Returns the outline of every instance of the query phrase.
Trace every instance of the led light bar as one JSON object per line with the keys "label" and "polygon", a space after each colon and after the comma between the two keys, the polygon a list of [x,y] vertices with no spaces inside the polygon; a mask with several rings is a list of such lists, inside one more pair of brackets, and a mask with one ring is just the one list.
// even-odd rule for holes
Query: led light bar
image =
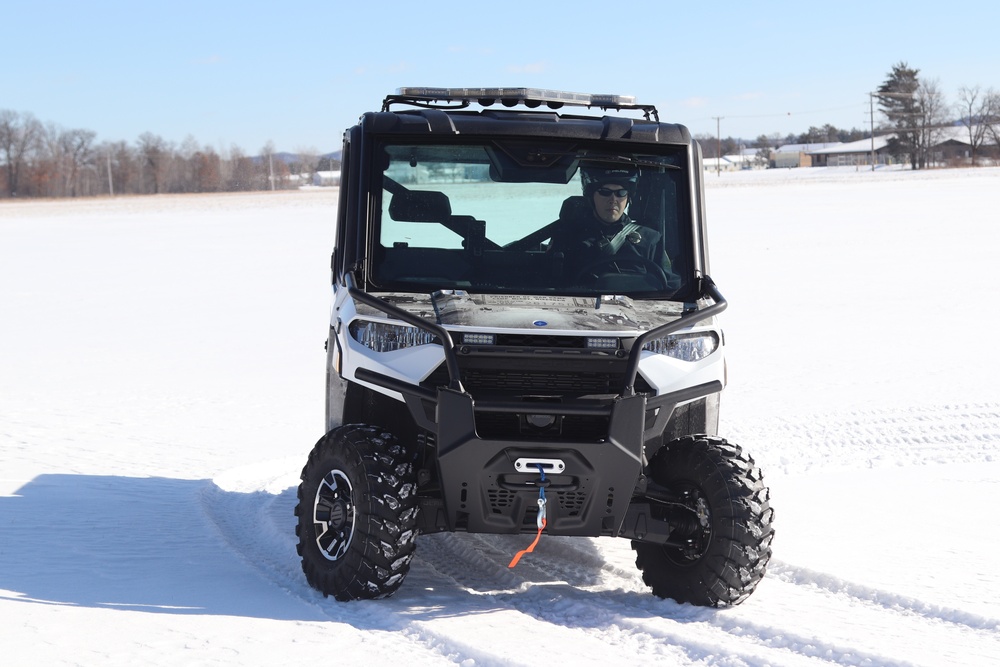
{"label": "led light bar", "polygon": [[532,88],[443,88],[421,87],[402,87],[397,89],[397,95],[411,97],[421,97],[440,101],[463,102],[475,102],[485,107],[498,102],[507,106],[518,104],[534,106],[544,103],[553,108],[564,105],[596,107],[635,105],[637,99],[633,96],[581,93]]}
{"label": "led light bar", "polygon": [[495,344],[496,338],[495,334],[483,333],[462,333],[462,340],[463,344],[476,345],[491,345]]}
{"label": "led light bar", "polygon": [[593,349],[618,349],[619,345],[619,341],[618,338],[610,337],[586,337],[586,347]]}

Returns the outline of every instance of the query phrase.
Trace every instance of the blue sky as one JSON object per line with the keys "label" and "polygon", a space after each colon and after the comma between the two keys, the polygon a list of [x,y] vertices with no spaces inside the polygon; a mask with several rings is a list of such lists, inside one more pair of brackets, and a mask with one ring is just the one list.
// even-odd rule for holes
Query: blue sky
{"label": "blue sky", "polygon": [[520,86],[632,95],[659,108],[661,119],[687,125],[693,133],[715,134],[718,116],[722,135],[752,139],[761,134],[805,132],[810,126],[868,127],[868,94],[884,81],[893,64],[903,60],[939,85],[948,102],[957,102],[959,86],[1000,87],[1000,55],[993,34],[1000,23],[1000,2],[973,0],[959,4],[882,1],[830,3],[642,0],[626,3],[509,0],[492,5],[481,0],[409,2],[263,2],[257,1],[85,2],[29,0],[4,9],[1,47],[0,108],[34,114],[41,122],[96,131],[98,141],[134,141],[146,131],[178,144],[190,137],[199,145],[225,150],[234,145],[254,155],[270,140],[277,150],[338,150],[344,130],[399,86]]}

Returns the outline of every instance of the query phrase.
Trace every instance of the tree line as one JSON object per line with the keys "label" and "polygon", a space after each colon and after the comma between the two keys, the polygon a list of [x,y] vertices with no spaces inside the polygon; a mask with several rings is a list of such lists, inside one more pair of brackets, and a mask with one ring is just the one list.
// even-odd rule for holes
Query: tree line
{"label": "tree line", "polygon": [[[32,114],[0,109],[0,197],[72,197],[101,195],[222,192],[296,188],[318,170],[340,168],[336,161],[303,151],[294,156],[276,154],[270,141],[257,156],[248,156],[236,145],[221,154],[209,146],[199,146],[191,137],[178,146],[150,132],[144,133],[133,144],[124,141],[96,143],[96,132],[83,129],[67,129],[37,120]],[[932,161],[931,149],[937,144],[944,128],[960,125],[967,131],[973,165],[992,148],[1000,147],[1000,93],[991,88],[961,86],[956,103],[948,105],[937,81],[922,81],[917,70],[902,62],[894,65],[883,83],[872,94],[872,116],[876,103],[880,114],[879,125],[868,130],[846,130],[827,124],[796,135],[760,135],[753,141],[697,135],[707,158],[737,153],[744,148],[754,148],[765,162],[771,149],[787,144],[850,142],[891,133],[888,150],[897,160],[909,162],[913,169],[927,168]]]}
{"label": "tree line", "polygon": [[971,164],[976,165],[989,153],[1000,159],[1000,93],[993,88],[983,89],[979,86],[961,86],[955,103],[948,103],[937,81],[921,80],[918,70],[901,61],[893,66],[886,78],[871,95],[872,116],[876,106],[880,116],[872,121],[879,123],[873,128],[844,130],[828,124],[821,127],[810,127],[806,133],[761,135],[751,142],[730,137],[724,139],[705,134],[696,136],[708,157],[737,154],[744,148],[753,148],[766,161],[770,150],[786,144],[846,143],[871,138],[873,129],[876,136],[891,135],[886,148],[895,159],[909,163],[912,169],[925,169],[932,163],[932,149],[939,144],[944,130],[958,126],[967,134]]}
{"label": "tree line", "polygon": [[209,146],[199,146],[191,137],[178,146],[152,133],[144,133],[133,143],[122,141],[96,143],[96,132],[83,129],[66,129],[52,123],[44,124],[31,114],[0,109],[0,195],[8,197],[72,197],[105,195],[224,192],[296,188],[319,169],[339,169],[339,162],[306,152],[292,156],[276,154],[270,141],[257,156],[248,156],[236,145],[221,154]]}

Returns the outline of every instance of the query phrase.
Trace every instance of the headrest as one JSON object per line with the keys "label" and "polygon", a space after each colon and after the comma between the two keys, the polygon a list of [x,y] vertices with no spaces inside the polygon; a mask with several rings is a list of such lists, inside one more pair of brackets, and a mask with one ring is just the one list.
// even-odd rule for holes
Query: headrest
{"label": "headrest", "polygon": [[442,222],[448,219],[451,215],[450,201],[445,193],[434,191],[406,191],[393,194],[391,198],[388,211],[391,218],[396,221],[417,222]]}
{"label": "headrest", "polygon": [[572,220],[580,218],[590,213],[590,206],[587,200],[584,196],[570,196],[563,201],[559,214],[559,218],[563,220]]}

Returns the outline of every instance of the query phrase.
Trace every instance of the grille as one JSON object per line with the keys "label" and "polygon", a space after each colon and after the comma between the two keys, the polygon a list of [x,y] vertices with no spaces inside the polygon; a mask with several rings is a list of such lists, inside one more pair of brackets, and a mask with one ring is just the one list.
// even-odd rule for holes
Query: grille
{"label": "grille", "polygon": [[501,391],[579,393],[617,393],[621,391],[622,376],[616,373],[590,372],[566,372],[494,369],[467,369],[462,372],[462,381],[470,389],[481,389]]}
{"label": "grille", "polygon": [[505,510],[511,506],[515,498],[515,493],[509,490],[497,488],[488,489],[488,498],[492,514],[505,514]]}
{"label": "grille", "polygon": [[[553,423],[551,427],[539,429],[527,424],[521,415],[506,413],[498,413],[476,410],[475,415],[476,431],[480,437],[496,439],[528,437],[538,439],[572,441],[570,440],[593,441],[607,438],[610,422],[608,416],[587,416],[569,415],[558,417]],[[525,403],[525,413],[531,413],[531,403]]]}
{"label": "grille", "polygon": [[[539,394],[544,395],[559,394],[563,395],[618,394],[623,390],[625,372],[531,370],[514,368],[466,368],[460,368],[461,380],[465,388],[473,393],[481,392],[485,394],[496,393],[519,395]],[[421,386],[433,390],[448,384],[448,373],[443,363],[422,382]],[[640,392],[653,392],[642,376],[636,376],[635,389]]]}
{"label": "grille", "polygon": [[[509,334],[501,333],[496,335],[494,347],[498,348],[507,347],[541,348],[554,349],[585,349],[587,338],[583,336],[563,336],[539,334]],[[453,342],[457,345],[462,345],[462,333],[452,333]]]}
{"label": "grille", "polygon": [[576,492],[562,492],[557,494],[559,505],[563,515],[568,516],[579,516],[585,506],[586,500],[586,493],[578,491]]}
{"label": "grille", "polygon": [[497,339],[497,346],[545,348],[559,348],[563,349],[584,348],[586,344],[586,338],[578,336],[523,335],[513,334],[498,334]]}
{"label": "grille", "polygon": [[610,418],[606,416],[566,416],[562,422],[562,438],[570,440],[582,440],[587,441],[606,438],[610,427]]}

